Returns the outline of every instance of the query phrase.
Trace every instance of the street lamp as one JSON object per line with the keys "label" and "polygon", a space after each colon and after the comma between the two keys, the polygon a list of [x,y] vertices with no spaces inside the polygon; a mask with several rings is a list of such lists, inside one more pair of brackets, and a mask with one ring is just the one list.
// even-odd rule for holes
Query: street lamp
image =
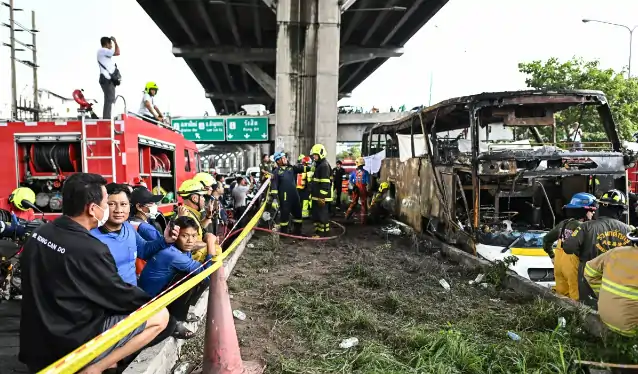
{"label": "street lamp", "polygon": [[628,78],[631,78],[631,70],[632,52],[632,48],[633,34],[634,30],[638,27],[638,25],[631,28],[629,26],[610,22],[598,20],[588,19],[582,19],[582,22],[585,23],[593,22],[605,24],[613,26],[620,27],[624,28],[629,31],[630,38],[629,39],[629,53],[628,74]]}

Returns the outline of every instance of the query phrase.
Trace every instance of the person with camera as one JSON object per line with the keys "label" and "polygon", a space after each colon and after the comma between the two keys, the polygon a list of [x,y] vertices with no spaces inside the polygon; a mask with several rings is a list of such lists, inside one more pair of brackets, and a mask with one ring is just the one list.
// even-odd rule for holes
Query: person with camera
{"label": "person with camera", "polygon": [[104,93],[103,110],[103,119],[110,119],[111,117],[112,107],[115,101],[115,89],[121,82],[121,76],[116,64],[113,60],[112,57],[120,55],[120,48],[115,38],[111,36],[112,37],[101,37],[101,47],[97,53],[97,61],[100,68],[100,72],[99,83]]}

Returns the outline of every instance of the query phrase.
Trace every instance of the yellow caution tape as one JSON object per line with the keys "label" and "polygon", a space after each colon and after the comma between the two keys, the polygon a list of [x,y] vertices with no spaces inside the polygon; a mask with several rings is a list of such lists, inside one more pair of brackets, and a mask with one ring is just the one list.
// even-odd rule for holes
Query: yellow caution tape
{"label": "yellow caution tape", "polygon": [[37,374],[69,374],[76,373],[109,348],[114,345],[139,326],[210,275],[223,266],[223,260],[241,243],[257,224],[267,204],[263,203],[259,210],[225,252],[216,259],[209,268],[194,276],[163,296],[132,313],[126,318],[115,325],[110,329],[99,335],[41,371]]}
{"label": "yellow caution tape", "polygon": [[511,248],[511,254],[515,255],[528,256],[548,256],[546,252],[541,248]]}

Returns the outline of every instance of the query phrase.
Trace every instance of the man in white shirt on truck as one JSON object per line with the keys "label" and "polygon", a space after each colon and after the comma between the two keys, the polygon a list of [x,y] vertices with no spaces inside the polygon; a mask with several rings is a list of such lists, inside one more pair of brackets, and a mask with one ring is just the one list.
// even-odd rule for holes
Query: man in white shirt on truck
{"label": "man in white shirt on truck", "polygon": [[112,57],[120,55],[120,49],[115,37],[101,37],[101,47],[97,53],[97,60],[100,70],[99,83],[104,93],[103,110],[103,119],[110,119],[111,115],[112,107],[115,101],[115,92],[116,84],[112,78],[117,68],[117,67]]}
{"label": "man in white shirt on truck", "polygon": [[154,98],[158,91],[158,85],[154,82],[148,82],[145,87],[143,98],[140,107],[138,114],[148,121],[148,122],[155,123],[154,121],[163,122],[164,119],[162,113],[158,107],[154,104]]}

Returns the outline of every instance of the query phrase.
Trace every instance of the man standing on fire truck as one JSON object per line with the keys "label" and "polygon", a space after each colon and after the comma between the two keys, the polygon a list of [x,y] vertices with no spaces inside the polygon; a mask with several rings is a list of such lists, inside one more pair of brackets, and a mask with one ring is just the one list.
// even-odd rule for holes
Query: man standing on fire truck
{"label": "man standing on fire truck", "polygon": [[328,153],[322,144],[315,144],[311,149],[310,153],[315,162],[314,171],[310,185],[310,191],[312,203],[311,213],[313,222],[315,227],[315,233],[314,237],[328,236],[330,231],[330,225],[329,221],[330,217],[328,203],[332,202],[332,188],[331,177],[332,173],[330,165],[326,159]]}
{"label": "man standing on fire truck", "polygon": [[368,196],[368,191],[370,183],[370,175],[368,171],[364,169],[365,161],[363,157],[358,157],[355,161],[356,169],[350,173],[349,180],[349,187],[352,191],[352,200],[345,216],[348,220],[352,215],[357,204],[360,203],[360,223],[365,224],[367,213],[368,204],[367,200]]}
{"label": "man standing on fire truck", "polygon": [[101,43],[101,47],[97,53],[97,61],[100,68],[100,72],[99,83],[104,93],[103,108],[103,119],[110,119],[113,105],[116,97],[115,93],[119,73],[117,66],[113,60],[112,57],[120,55],[120,49],[115,37],[102,37],[100,41]]}

